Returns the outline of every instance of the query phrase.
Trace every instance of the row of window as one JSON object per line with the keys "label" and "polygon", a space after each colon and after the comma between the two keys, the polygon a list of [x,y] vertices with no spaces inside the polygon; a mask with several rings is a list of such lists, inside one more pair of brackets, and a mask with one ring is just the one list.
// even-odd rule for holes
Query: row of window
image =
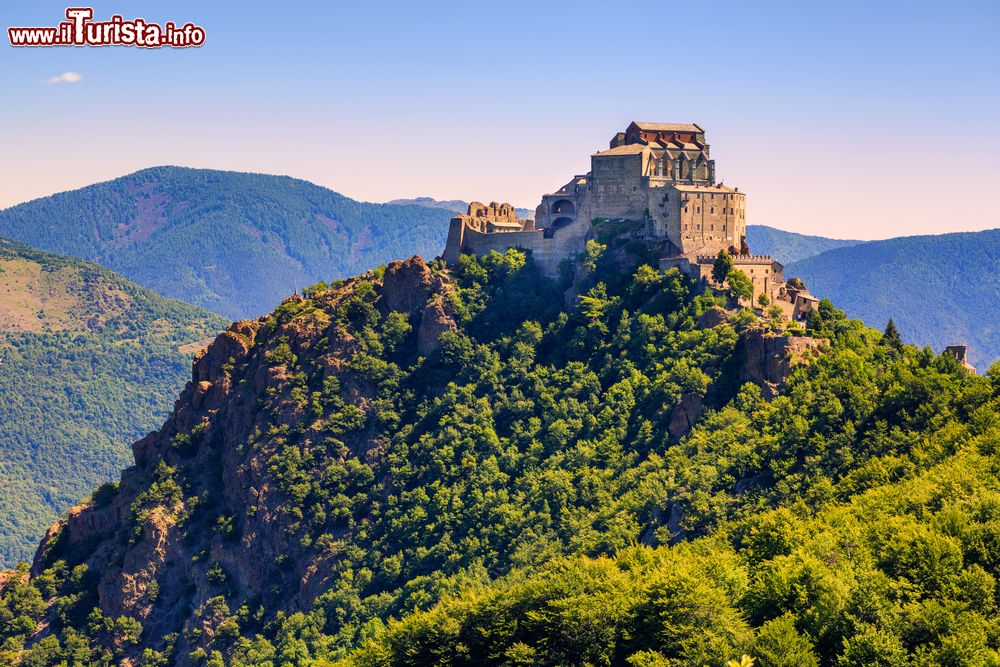
{"label": "row of window", "polygon": [[[690,227],[692,230],[699,231],[701,230],[702,226],[701,224],[691,225],[685,223],[683,226],[683,230],[687,231]],[[710,223],[709,227],[709,231],[715,231],[715,225]],[[727,231],[727,225],[723,224],[720,231],[725,232]]]}
{"label": "row of window", "polygon": [[[701,213],[701,207],[697,206],[695,211],[696,215]],[[715,207],[710,207],[710,214],[715,215]],[[734,208],[729,206],[729,214],[732,215],[734,214]],[[684,214],[688,212],[688,206],[684,206],[683,210]],[[722,207],[721,214],[726,214],[726,207]],[[740,213],[742,216],[742,211]]]}

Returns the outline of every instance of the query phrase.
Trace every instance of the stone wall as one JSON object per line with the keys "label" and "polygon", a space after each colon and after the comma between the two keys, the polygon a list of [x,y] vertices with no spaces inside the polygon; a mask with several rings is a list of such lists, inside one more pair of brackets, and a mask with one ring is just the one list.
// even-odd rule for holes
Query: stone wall
{"label": "stone wall", "polygon": [[[737,255],[732,257],[734,267],[747,275],[753,284],[754,300],[761,293],[767,294],[770,300],[774,300],[785,282],[782,265],[769,256],[755,255]],[[681,272],[695,280],[715,284],[711,276],[715,258],[714,254],[692,258],[683,256],[660,259],[660,270],[677,267]]]}
{"label": "stone wall", "polygon": [[461,252],[476,254],[487,254],[492,251],[505,252],[509,247],[530,251],[534,260],[544,275],[551,278],[559,278],[559,263],[565,258],[575,256],[584,250],[590,222],[578,220],[563,228],[553,231],[539,230],[499,233],[484,233],[469,228],[458,223],[453,219],[445,252],[442,258],[449,263],[456,261]]}

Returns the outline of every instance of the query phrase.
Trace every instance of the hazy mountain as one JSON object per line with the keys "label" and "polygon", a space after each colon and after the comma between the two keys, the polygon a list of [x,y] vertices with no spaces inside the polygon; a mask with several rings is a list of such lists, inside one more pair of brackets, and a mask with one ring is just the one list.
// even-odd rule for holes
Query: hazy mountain
{"label": "hazy mountain", "polygon": [[358,202],[311,183],[287,177],[160,166],[106,182],[36,200],[0,211],[0,235],[24,241],[35,247],[95,261],[158,293],[203,306],[233,319],[261,315],[297,288],[361,272],[398,257],[416,253],[433,258],[443,249],[450,212],[435,208]]}
{"label": "hazy mountain", "polygon": [[0,567],[30,557],[38,540],[55,517],[89,494],[96,484],[115,478],[131,457],[128,443],[160,424],[188,376],[193,350],[226,324],[226,320],[206,310],[166,298],[131,283],[105,269],[83,260],[41,252],[16,242],[0,238]]}
{"label": "hazy mountain", "polygon": [[771,255],[781,262],[787,264],[816,255],[832,249],[860,244],[864,241],[852,240],[843,240],[800,234],[762,225],[747,225],[747,240],[752,252],[756,254]]}
{"label": "hazy mountain", "polygon": [[[438,200],[428,197],[419,197],[410,199],[399,199],[391,200],[388,204],[401,205],[415,205],[446,210],[451,212],[465,214],[468,210],[469,202],[461,200]],[[526,208],[515,208],[515,211],[519,218],[526,219],[534,219],[535,215],[535,210]]]}
{"label": "hazy mountain", "polygon": [[[1000,229],[980,232],[894,238],[830,250],[809,258],[786,265],[786,276],[800,276],[815,295],[829,298],[849,313],[880,329],[892,318],[906,341],[921,345],[929,345],[939,352],[948,344],[968,343],[971,362],[983,372],[1000,354]],[[779,248],[773,252],[781,257]]]}

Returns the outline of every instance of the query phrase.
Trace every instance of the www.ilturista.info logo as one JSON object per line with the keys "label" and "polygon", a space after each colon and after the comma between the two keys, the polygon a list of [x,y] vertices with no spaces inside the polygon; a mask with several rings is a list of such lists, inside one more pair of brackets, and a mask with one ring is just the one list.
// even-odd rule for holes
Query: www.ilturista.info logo
{"label": "www.ilturista.info logo", "polygon": [[94,11],[90,7],[66,8],[65,16],[68,20],[54,27],[8,27],[8,34],[11,45],[15,47],[94,46],[132,46],[146,48],[170,47],[175,48],[198,47],[205,43],[206,34],[203,28],[190,23],[178,27],[173,21],[161,25],[138,18],[126,21],[121,15],[113,15],[108,21],[98,22],[93,21]]}

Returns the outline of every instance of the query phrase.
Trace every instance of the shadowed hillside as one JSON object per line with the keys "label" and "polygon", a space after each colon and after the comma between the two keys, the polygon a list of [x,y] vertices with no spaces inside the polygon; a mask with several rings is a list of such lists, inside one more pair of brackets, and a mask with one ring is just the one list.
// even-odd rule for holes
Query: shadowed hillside
{"label": "shadowed hillside", "polygon": [[0,567],[28,558],[54,517],[88,495],[97,484],[114,478],[130,458],[128,443],[160,423],[186,378],[192,353],[225,325],[225,320],[203,309],[161,297],[87,261],[36,251],[22,244],[0,238],[0,540]]}

